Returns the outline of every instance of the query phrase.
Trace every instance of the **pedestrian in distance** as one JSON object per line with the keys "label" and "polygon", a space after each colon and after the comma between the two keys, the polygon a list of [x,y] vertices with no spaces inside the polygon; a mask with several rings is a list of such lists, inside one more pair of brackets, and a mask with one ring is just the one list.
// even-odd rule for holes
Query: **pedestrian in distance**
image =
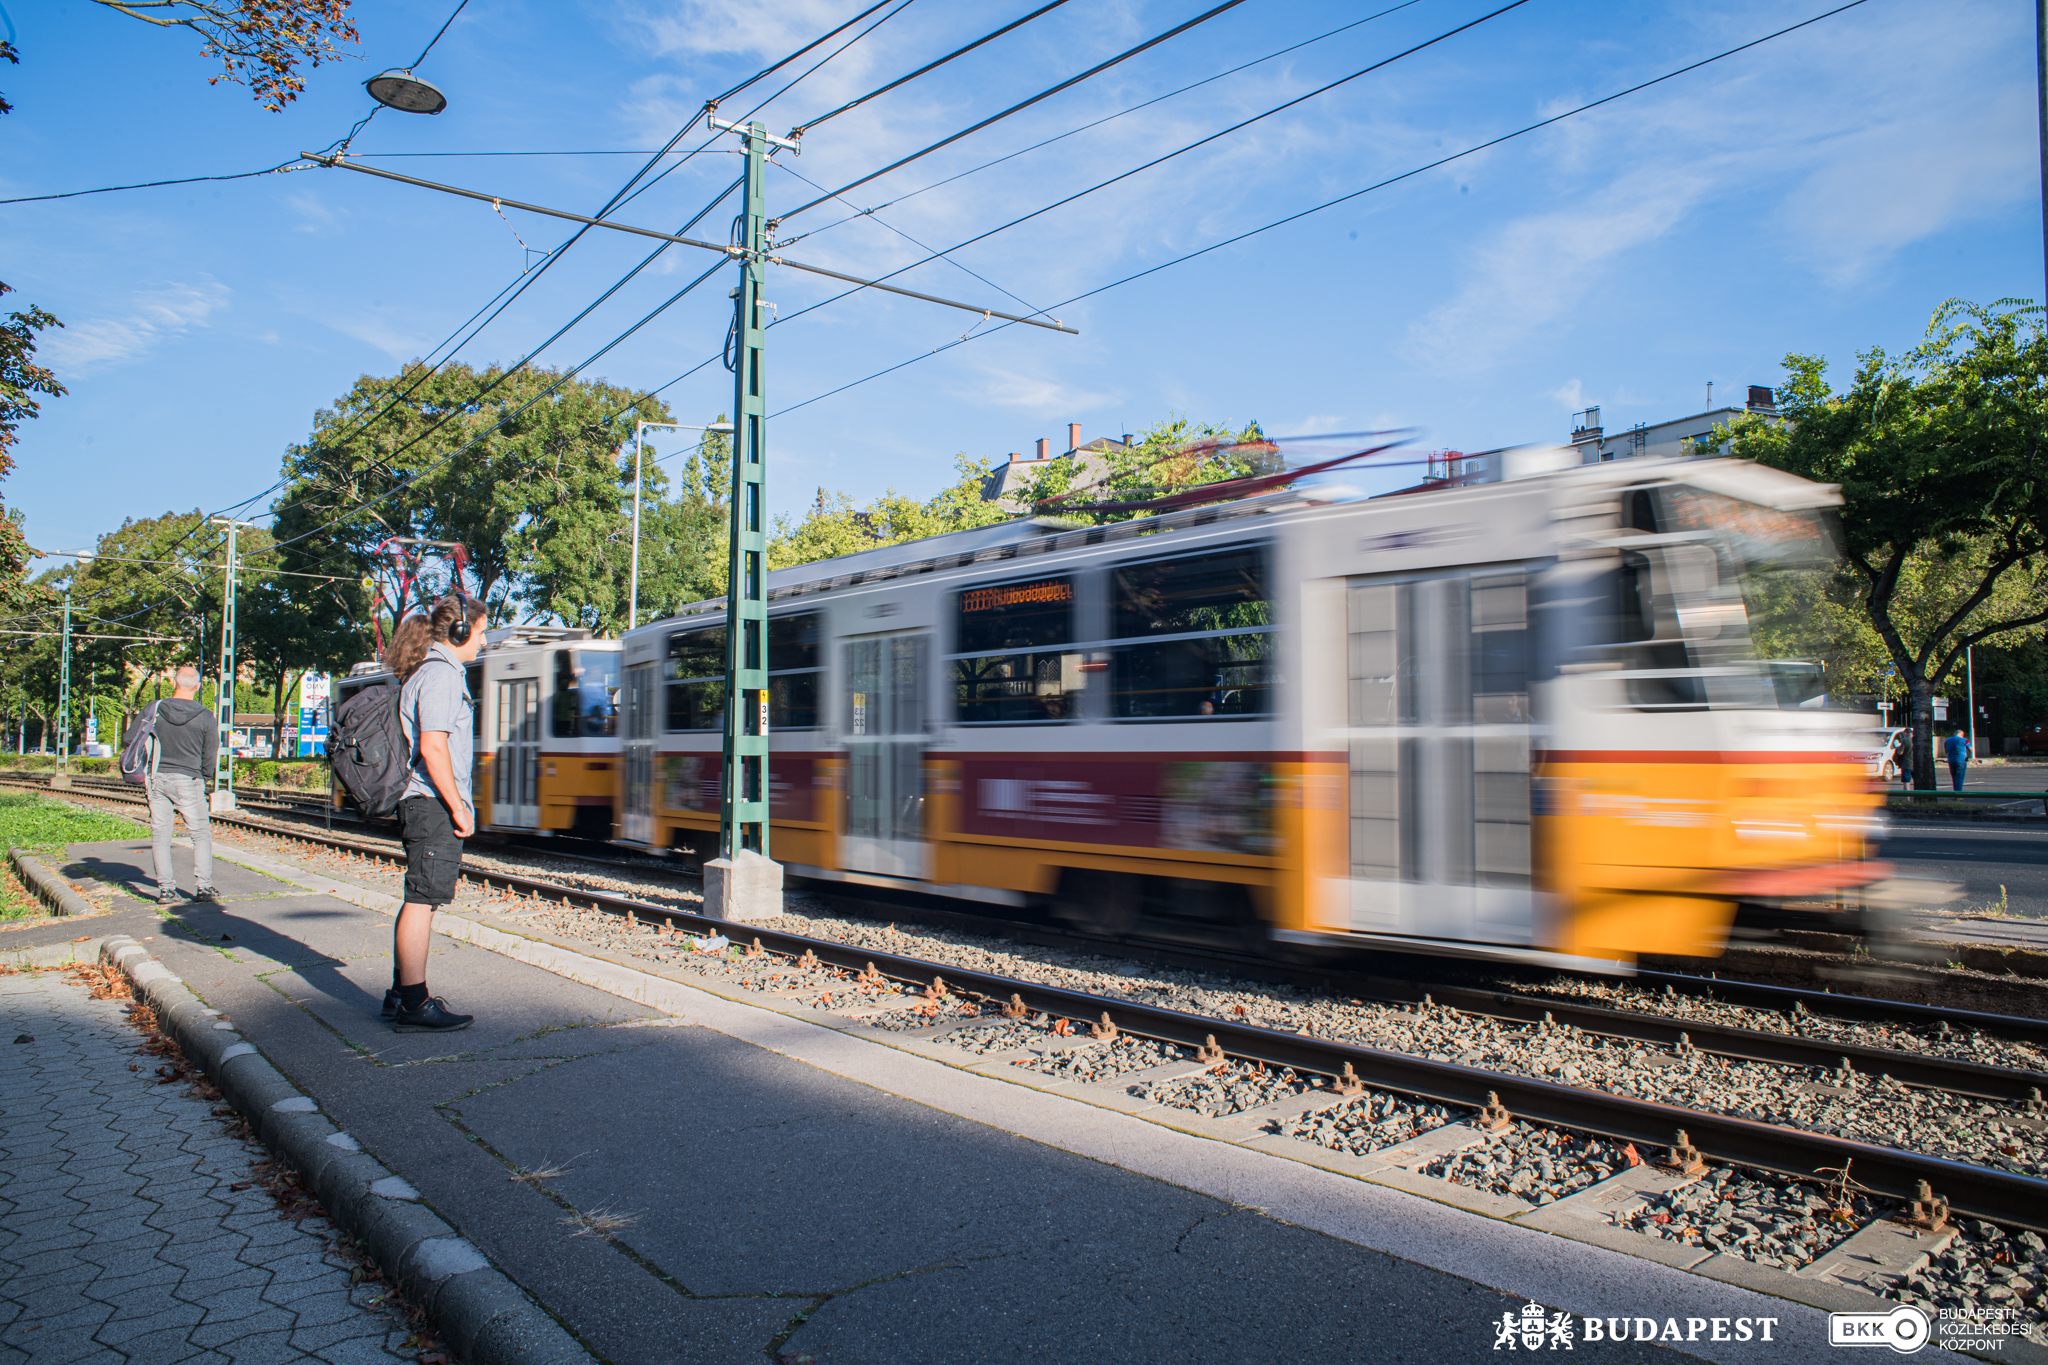
{"label": "pedestrian in distance", "polygon": [[1962,728],[1958,728],[1944,742],[1945,757],[1952,779],[1954,791],[1961,792],[1964,788],[1968,764],[1973,755],[1971,743]]}
{"label": "pedestrian in distance", "polygon": [[195,902],[215,902],[218,898],[213,881],[207,778],[215,773],[219,744],[218,718],[197,700],[203,679],[198,668],[186,664],[175,670],[173,698],[156,701],[140,713],[124,741],[124,751],[141,738],[150,752],[145,782],[152,837],[153,868],[159,905],[175,904],[178,894],[172,850],[176,819],[182,815],[194,847]]}
{"label": "pedestrian in distance", "polygon": [[474,700],[468,692],[466,667],[484,647],[485,603],[462,594],[437,600],[428,614],[408,617],[395,632],[385,660],[400,680],[399,721],[411,755],[409,777],[396,812],[407,864],[403,902],[394,931],[394,974],[382,1011],[398,1032],[447,1032],[469,1027],[474,1016],[450,1012],[444,1000],[430,995],[426,984],[433,911],[455,899],[464,841],[475,829],[472,781]]}

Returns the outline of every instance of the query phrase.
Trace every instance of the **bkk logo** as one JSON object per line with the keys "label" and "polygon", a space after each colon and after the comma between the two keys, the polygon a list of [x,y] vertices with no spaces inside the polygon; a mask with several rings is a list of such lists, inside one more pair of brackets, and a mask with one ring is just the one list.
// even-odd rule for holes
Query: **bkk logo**
{"label": "bkk logo", "polygon": [[1604,1342],[1773,1341],[1778,1317],[1665,1318],[1609,1318],[1587,1317],[1575,1322],[1571,1314],[1546,1314],[1541,1304],[1527,1303],[1519,1314],[1504,1312],[1496,1326],[1495,1350],[1575,1349],[1575,1341]]}
{"label": "bkk logo", "polygon": [[1897,1353],[1915,1353],[1929,1343],[1931,1325],[1925,1312],[1913,1306],[1904,1305],[1886,1312],[1830,1312],[1829,1341],[1832,1347],[1888,1347]]}

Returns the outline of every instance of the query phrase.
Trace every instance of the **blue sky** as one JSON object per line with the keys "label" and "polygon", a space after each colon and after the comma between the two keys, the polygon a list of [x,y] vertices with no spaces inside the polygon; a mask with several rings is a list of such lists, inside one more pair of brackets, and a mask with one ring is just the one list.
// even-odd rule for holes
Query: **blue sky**
{"label": "blue sky", "polygon": [[[1944,298],[2041,297],[2042,259],[2031,13],[2017,3],[1870,1],[1813,27],[1541,132],[1058,311],[1080,337],[1014,327],[930,356],[977,323],[973,316],[871,292],[829,306],[770,333],[771,462],[771,503],[796,513],[818,488],[927,495],[949,478],[955,453],[1001,458],[1080,422],[1084,439],[1135,429],[1174,412],[1282,433],[1414,426],[1427,446],[1469,449],[1565,437],[1573,409],[1600,403],[1610,426],[1674,417],[1778,377],[1785,351],[1820,352],[1844,373],[1859,349],[1911,345]],[[0,207],[0,277],[67,323],[42,349],[71,391],[26,427],[6,495],[42,549],[75,549],[130,517],[228,505],[264,491],[322,404],[428,350],[521,273],[524,244],[554,247],[567,226],[338,171],[319,171]],[[1042,307],[1822,12],[1828,0],[1712,4],[1531,2],[1419,54],[901,278],[906,286],[999,308]],[[83,0],[4,1],[23,64],[0,70],[0,197],[264,167],[333,142],[371,106],[358,82],[414,58],[453,5],[356,0],[362,57],[311,71],[307,96],[279,116],[211,74],[190,34],[156,30]],[[593,3],[472,0],[419,71],[449,94],[439,117],[380,113],[354,144],[363,153],[630,151],[661,146],[709,95],[857,12],[851,0]],[[1501,0],[1421,0],[1383,18],[849,222],[829,203],[786,224],[792,257],[870,277],[962,240],[1495,9]],[[1209,8],[1205,0],[1073,0],[1013,34],[809,134],[790,170],[833,188]],[[1382,6],[1250,0],[1185,36],[849,196],[864,209],[1359,18]],[[761,114],[778,133],[1036,7],[1031,0],[916,0]],[[575,211],[593,212],[645,158],[582,156],[366,156],[367,163]],[[516,359],[646,254],[644,241],[593,232],[461,354],[474,363]],[[605,357],[589,372],[626,385],[663,385],[719,349],[730,307],[720,275]],[[677,247],[539,359],[576,364],[703,269],[708,255]],[[682,165],[617,217],[672,231],[738,172],[727,141]],[[706,421],[730,405],[730,380],[716,363],[665,392],[681,421]],[[785,315],[828,296],[827,281],[776,270],[767,293]],[[816,195],[779,169],[769,179],[771,212]],[[804,400],[921,354],[922,362],[818,402]],[[698,231],[721,238],[729,209]]]}

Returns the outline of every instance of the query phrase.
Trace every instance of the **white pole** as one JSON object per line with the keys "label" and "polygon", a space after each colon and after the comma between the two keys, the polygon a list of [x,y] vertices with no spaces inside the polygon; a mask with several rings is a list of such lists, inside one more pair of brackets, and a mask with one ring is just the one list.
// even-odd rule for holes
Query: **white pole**
{"label": "white pole", "polygon": [[1973,646],[1966,646],[1966,703],[1969,708],[1969,748],[1967,757],[1972,760],[1978,758],[1977,741],[1977,713],[1974,702]]}
{"label": "white pole", "polygon": [[642,455],[644,444],[645,420],[636,420],[635,484],[634,488],[629,599],[629,630],[637,626],[637,602],[642,474]]}

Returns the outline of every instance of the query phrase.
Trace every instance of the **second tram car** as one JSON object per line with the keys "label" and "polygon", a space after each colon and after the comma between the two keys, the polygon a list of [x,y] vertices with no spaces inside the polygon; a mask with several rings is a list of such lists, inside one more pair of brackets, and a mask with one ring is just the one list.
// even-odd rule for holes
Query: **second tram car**
{"label": "second tram car", "polygon": [[[1887,870],[1867,858],[1881,818],[1859,759],[1861,716],[1826,709],[1813,665],[1758,659],[1749,615],[1788,580],[1831,563],[1834,489],[1733,460],[1644,461],[1564,469],[1554,452],[1506,452],[1487,481],[1330,505],[1289,493],[1089,528],[1026,518],[769,574],[770,853],[797,877],[880,885],[1000,904],[1046,903],[1066,919],[1117,932],[1148,918],[1297,943],[1369,946],[1584,966],[1619,965],[1642,953],[1719,953],[1738,902],[1851,903]],[[630,631],[622,645],[617,836],[631,844],[711,856],[717,837],[723,697],[723,603]]]}

